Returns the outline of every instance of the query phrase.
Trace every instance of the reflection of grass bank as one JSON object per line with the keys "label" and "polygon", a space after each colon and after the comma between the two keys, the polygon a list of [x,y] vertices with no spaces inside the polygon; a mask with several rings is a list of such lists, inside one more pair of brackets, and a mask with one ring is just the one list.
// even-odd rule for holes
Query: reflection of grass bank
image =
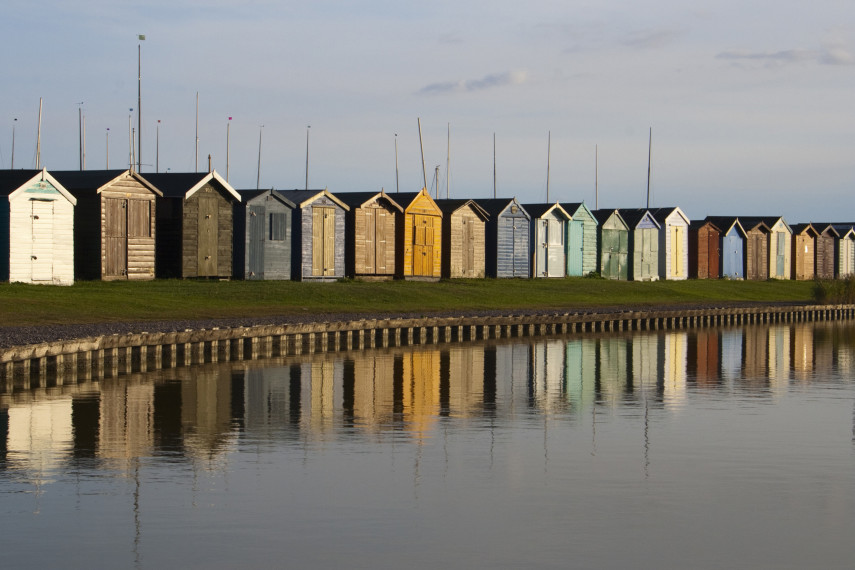
{"label": "reflection of grass bank", "polygon": [[813,296],[816,301],[820,303],[845,304],[850,304],[855,303],[855,277],[850,276],[839,280],[815,280],[813,284]]}
{"label": "reflection of grass bank", "polygon": [[322,284],[284,281],[235,281],[229,282],[162,280],[146,282],[79,282],[70,287],[38,286],[8,283],[0,285],[0,326],[66,324],[118,321],[223,318],[315,313],[363,313],[368,314],[476,310],[550,309],[613,306],[641,307],[647,305],[746,302],[810,302],[817,298],[814,282],[778,281],[753,282],[749,281],[705,280],[644,282],[620,282],[598,279],[569,278],[528,280],[458,280],[435,283],[402,281],[372,283],[349,281]]}

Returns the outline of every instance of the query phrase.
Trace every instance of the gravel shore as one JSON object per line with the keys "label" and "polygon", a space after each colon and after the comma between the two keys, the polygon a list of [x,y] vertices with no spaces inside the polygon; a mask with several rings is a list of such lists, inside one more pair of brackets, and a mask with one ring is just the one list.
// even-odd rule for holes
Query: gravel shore
{"label": "gravel shore", "polygon": [[136,322],[109,322],[57,325],[9,327],[0,327],[0,349],[35,344],[116,334],[128,334],[145,332],[159,333],[218,328],[232,328],[265,325],[293,324],[317,322],[334,322],[380,318],[412,318],[444,316],[455,317],[478,316],[527,315],[551,315],[572,312],[589,312],[604,313],[643,310],[660,310],[699,309],[721,307],[747,307],[801,305],[805,303],[741,303],[737,302],[723,303],[718,302],[653,306],[566,307],[547,309],[516,309],[456,311],[413,313],[384,313],[380,314],[350,313],[323,314],[315,313],[293,314],[263,317],[243,318],[171,320]]}

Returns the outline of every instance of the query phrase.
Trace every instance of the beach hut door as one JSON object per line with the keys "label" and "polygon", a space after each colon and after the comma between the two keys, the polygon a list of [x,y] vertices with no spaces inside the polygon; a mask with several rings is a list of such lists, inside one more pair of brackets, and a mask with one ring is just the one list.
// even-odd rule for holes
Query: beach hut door
{"label": "beach hut door", "polygon": [[434,239],[433,216],[414,215],[414,233],[413,256],[413,276],[433,276],[433,251]]}
{"label": "beach hut door", "polygon": [[53,280],[53,253],[54,249],[53,230],[54,222],[53,218],[54,210],[54,205],[52,201],[35,200],[31,202],[32,242],[32,252],[30,257],[32,282],[49,282]]}
{"label": "beach hut door", "polygon": [[105,227],[104,262],[104,277],[127,277],[127,269],[128,229],[127,218],[128,201],[124,199],[106,198],[104,202],[105,215],[104,222]]}
{"label": "beach hut door", "polygon": [[206,193],[199,196],[198,233],[198,276],[204,277],[216,276],[218,265],[218,203],[217,196],[213,193]]}
{"label": "beach hut door", "polygon": [[785,235],[783,232],[777,232],[776,239],[777,252],[776,259],[776,276],[781,277],[785,276]]}
{"label": "beach hut door", "polygon": [[582,276],[583,272],[584,228],[582,220],[573,220],[568,223],[568,275],[573,276]]}
{"label": "beach hut door", "polygon": [[266,208],[262,206],[250,206],[249,221],[249,228],[248,269],[247,279],[260,280],[264,278],[264,270],[265,236]]}
{"label": "beach hut door", "polygon": [[547,272],[549,277],[563,277],[565,272],[564,260],[563,225],[560,220],[547,220],[548,228],[547,241],[548,239],[547,252],[548,257],[547,262]]}
{"label": "beach hut door", "polygon": [[683,263],[684,243],[683,243],[685,235],[683,226],[671,226],[671,277],[682,277],[684,274]]}
{"label": "beach hut door", "polygon": [[335,276],[335,208],[329,207],[313,207],[312,270],[312,276]]}

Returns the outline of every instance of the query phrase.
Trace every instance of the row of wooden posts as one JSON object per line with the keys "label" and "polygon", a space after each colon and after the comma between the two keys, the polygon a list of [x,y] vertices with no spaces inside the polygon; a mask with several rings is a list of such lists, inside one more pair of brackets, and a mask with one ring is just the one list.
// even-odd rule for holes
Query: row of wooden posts
{"label": "row of wooden posts", "polygon": [[425,189],[411,193],[359,192],[333,193],[327,190],[236,190],[216,172],[141,174],[128,170],[76,171],[0,170],[0,195],[8,196],[0,209],[0,280],[40,283],[71,284],[75,279],[136,280],[159,278],[284,279],[328,281],[348,277],[368,279],[510,278],[581,276],[596,273],[611,279],[645,280],[703,278],[760,279],[830,279],[855,273],[855,232],[851,223],[787,224],[782,217],[709,216],[692,222],[680,208],[590,210],[584,203],[522,204],[513,198],[434,200]]}
{"label": "row of wooden posts", "polygon": [[94,379],[212,362],[250,360],[324,351],[342,351],[381,347],[532,336],[694,328],[700,327],[844,320],[855,318],[855,305],[799,306],[754,308],[716,308],[710,309],[572,313],[478,317],[437,317],[417,319],[397,318],[191,330],[180,332],[111,335],[10,348],[0,351],[0,374],[7,392],[36,385],[41,387]]}

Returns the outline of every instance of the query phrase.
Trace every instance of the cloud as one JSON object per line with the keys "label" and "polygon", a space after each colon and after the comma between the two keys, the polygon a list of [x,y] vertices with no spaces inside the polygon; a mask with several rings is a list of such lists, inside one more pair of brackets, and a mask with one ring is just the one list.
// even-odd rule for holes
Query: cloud
{"label": "cloud", "polygon": [[833,44],[817,50],[797,49],[784,50],[773,52],[755,52],[744,50],[730,50],[717,54],[715,58],[740,62],[758,62],[767,67],[773,67],[790,64],[801,63],[815,63],[825,65],[855,65],[855,56],[844,46],[837,44]]}
{"label": "cloud", "polygon": [[662,47],[670,43],[680,34],[673,30],[648,30],[646,31],[638,32],[629,37],[621,42],[624,46],[641,49],[649,49]]}
{"label": "cloud", "polygon": [[511,85],[518,85],[524,83],[526,79],[526,72],[514,71],[487,75],[479,79],[461,80],[435,83],[427,85],[418,91],[422,94],[435,94],[479,91]]}

